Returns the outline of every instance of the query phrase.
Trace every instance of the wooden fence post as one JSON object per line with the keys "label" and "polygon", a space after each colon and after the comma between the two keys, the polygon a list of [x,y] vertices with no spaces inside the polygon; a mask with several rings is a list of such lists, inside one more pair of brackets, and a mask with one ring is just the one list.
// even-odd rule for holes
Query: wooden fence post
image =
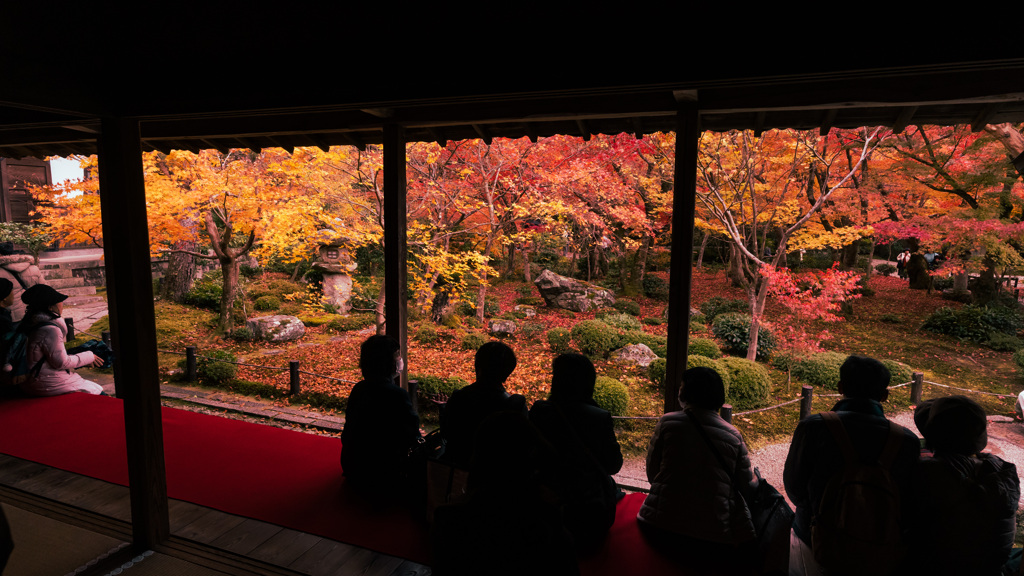
{"label": "wooden fence post", "polygon": [[813,392],[813,387],[809,385],[802,385],[802,397],[800,405],[800,420],[802,420],[808,416],[812,410]]}
{"label": "wooden fence post", "polygon": [[733,410],[733,406],[729,404],[724,404],[721,408],[719,412],[722,419],[731,424],[732,420]]}
{"label": "wooden fence post", "polygon": [[103,343],[109,347],[112,347],[111,340],[111,333],[109,330],[101,331],[101,338]]}
{"label": "wooden fence post", "polygon": [[919,405],[921,401],[921,397],[923,390],[923,382],[924,374],[920,372],[914,372],[912,376],[911,391],[911,395],[910,399],[912,405]]}
{"label": "wooden fence post", "polygon": [[197,348],[194,346],[186,346],[186,381],[192,382],[197,379],[197,360],[196,356]]}
{"label": "wooden fence post", "polygon": [[67,328],[66,341],[70,342],[75,339],[75,335],[74,322],[73,318],[69,317],[63,319],[64,320]]}
{"label": "wooden fence post", "polygon": [[289,361],[290,381],[290,394],[295,395],[300,394],[300,386],[301,386],[299,370],[299,361]]}
{"label": "wooden fence post", "polygon": [[408,392],[412,406],[413,410],[418,414],[418,394],[419,380],[408,380]]}

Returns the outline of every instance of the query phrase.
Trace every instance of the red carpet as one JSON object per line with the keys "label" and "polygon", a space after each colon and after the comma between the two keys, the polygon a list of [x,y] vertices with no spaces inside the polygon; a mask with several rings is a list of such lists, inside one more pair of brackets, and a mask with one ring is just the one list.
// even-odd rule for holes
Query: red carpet
{"label": "red carpet", "polygon": [[[374,512],[345,490],[339,462],[340,442],[336,439],[164,407],[163,419],[168,489],[170,497],[338,540],[429,565],[429,541],[425,529],[407,514]],[[79,393],[50,398],[0,401],[0,452],[122,485],[127,485],[126,453],[121,400]],[[584,575],[623,574],[672,574],[680,570],[648,547],[637,528],[635,517],[644,497],[637,493],[623,500],[606,546],[595,555],[580,561]]]}

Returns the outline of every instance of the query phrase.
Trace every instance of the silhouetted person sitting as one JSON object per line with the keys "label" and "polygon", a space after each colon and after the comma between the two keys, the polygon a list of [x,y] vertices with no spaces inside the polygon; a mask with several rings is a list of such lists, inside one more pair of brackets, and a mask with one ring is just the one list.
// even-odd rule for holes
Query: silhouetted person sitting
{"label": "silhouetted person sitting", "polygon": [[492,341],[482,345],[475,354],[476,381],[472,384],[454,392],[442,410],[440,417],[440,430],[445,443],[444,459],[456,466],[466,468],[472,455],[476,432],[482,421],[496,412],[511,411],[526,415],[526,401],[522,395],[510,395],[503,386],[516,367],[517,361],[513,350],[502,342]]}
{"label": "silhouetted person sitting", "polygon": [[912,572],[923,575],[964,575],[981,576],[998,575],[1012,548],[1015,534],[1015,519],[1020,493],[1019,479],[1014,464],[982,451],[987,443],[987,422],[984,410],[975,402],[962,395],[924,401],[915,412],[915,422],[934,456],[922,458],[916,470],[913,495]]}
{"label": "silhouetted person sitting", "polygon": [[[920,442],[915,434],[885,419],[882,404],[888,397],[889,371],[880,361],[861,356],[849,356],[840,369],[839,391],[845,396],[828,413],[811,415],[800,422],[794,434],[784,469],[784,487],[796,509],[791,540],[790,575],[821,574],[823,567],[830,574],[885,574],[894,571],[904,543],[911,476],[920,451]],[[851,501],[838,496],[848,493],[847,471],[871,473],[872,478],[885,477],[887,482],[860,483],[861,504],[844,510],[843,525],[836,527],[836,510]],[[827,488],[830,496],[827,502],[823,501]]]}
{"label": "silhouetted person sitting", "polygon": [[588,358],[579,354],[562,354],[553,361],[551,391],[548,400],[539,400],[530,408],[529,417],[558,454],[558,466],[554,482],[563,503],[566,524],[580,549],[588,549],[600,543],[614,522],[616,505],[620,494],[611,475],[621,470],[623,460],[610,413],[600,408],[593,399],[596,377],[595,367]]}
{"label": "silhouetted person sitting", "polygon": [[410,494],[413,485],[421,479],[410,479],[414,472],[410,469],[409,450],[420,438],[418,415],[413,409],[408,393],[394,382],[403,367],[399,343],[389,336],[375,335],[363,342],[360,351],[360,364],[363,380],[354,386],[348,400],[342,434],[341,466],[347,481],[382,505]]}
{"label": "silhouetted person sitting", "polygon": [[679,399],[684,409],[666,414],[660,419],[652,437],[647,456],[647,475],[652,487],[638,514],[639,527],[654,546],[696,568],[709,568],[714,565],[740,569],[750,560],[755,533],[750,514],[742,498],[751,498],[757,483],[752,471],[746,446],[739,431],[720,417],[718,413],[725,400],[724,386],[719,374],[710,368],[700,367],[685,370]]}
{"label": "silhouetted person sitting", "polygon": [[556,497],[544,483],[555,456],[553,450],[521,412],[506,411],[492,414],[479,427],[468,482],[468,492],[462,502],[441,506],[436,510],[433,535],[434,551],[433,573],[439,576],[520,575],[571,576],[579,573],[572,538],[563,525]]}

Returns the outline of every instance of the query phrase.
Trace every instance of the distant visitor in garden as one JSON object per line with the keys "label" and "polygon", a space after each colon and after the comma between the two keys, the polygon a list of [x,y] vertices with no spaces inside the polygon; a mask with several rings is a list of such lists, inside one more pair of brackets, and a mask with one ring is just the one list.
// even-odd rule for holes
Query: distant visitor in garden
{"label": "distant visitor in garden", "polygon": [[495,413],[511,411],[527,415],[526,400],[522,395],[508,393],[503,384],[516,368],[517,360],[514,352],[506,343],[491,341],[484,344],[477,350],[474,361],[476,377],[475,383],[453,392],[441,412],[440,419],[441,434],[445,442],[444,458],[453,465],[462,468],[469,468],[478,429],[484,420]]}
{"label": "distant visitor in garden", "polygon": [[695,367],[684,371],[679,397],[684,409],[666,414],[660,419],[652,437],[647,456],[647,475],[652,487],[638,514],[638,525],[652,544],[687,563],[721,567],[731,562],[741,566],[753,560],[754,527],[745,500],[751,499],[758,484],[751,467],[746,445],[739,431],[721,418],[718,412],[725,400],[724,384],[716,371],[706,367]]}
{"label": "distant visitor in garden", "polygon": [[[31,396],[54,396],[72,392],[103,393],[102,385],[86,380],[72,370],[86,366],[101,366],[104,361],[89,351],[68,355],[64,345],[67,334],[67,326],[61,318],[64,302],[68,297],[46,284],[36,284],[24,291],[20,297],[27,307],[25,317],[18,326],[18,330],[28,335],[27,365],[30,369],[28,379],[21,383],[21,390]],[[11,365],[5,365],[6,371]]]}
{"label": "distant visitor in garden", "polygon": [[[838,574],[891,574],[899,572],[906,543],[902,537],[908,527],[911,479],[920,451],[920,441],[914,433],[886,419],[882,406],[889,394],[890,372],[880,361],[862,356],[849,356],[840,368],[839,391],[845,396],[829,412],[809,416],[799,423],[793,437],[784,470],[784,488],[796,508],[790,552],[790,575]],[[855,473],[862,477],[854,482]]]}
{"label": "distant visitor in garden", "polygon": [[616,436],[611,414],[597,405],[593,398],[596,379],[596,371],[592,362],[584,355],[573,353],[566,353],[556,357],[552,364],[551,392],[547,400],[539,400],[530,408],[529,417],[556,451],[558,461],[555,484],[564,506],[565,523],[576,543],[577,548],[588,549],[601,543],[614,521],[616,504],[621,495],[612,476],[622,468],[623,458]]}
{"label": "distant visitor in garden", "polygon": [[419,418],[413,408],[408,393],[394,382],[404,366],[398,342],[388,335],[373,335],[361,344],[359,364],[364,379],[353,387],[347,404],[342,435],[341,464],[347,484],[352,485],[381,505],[413,495],[413,487],[422,483],[409,457],[410,450],[420,439]]}
{"label": "distant visitor in garden", "polygon": [[908,573],[926,575],[957,575],[998,576],[1008,557],[1014,542],[1020,486],[1015,465],[983,451],[987,443],[987,421],[984,409],[974,401],[961,395],[924,401],[915,411],[915,422],[933,456],[923,455],[916,471],[913,495],[914,510],[911,548],[913,552]]}

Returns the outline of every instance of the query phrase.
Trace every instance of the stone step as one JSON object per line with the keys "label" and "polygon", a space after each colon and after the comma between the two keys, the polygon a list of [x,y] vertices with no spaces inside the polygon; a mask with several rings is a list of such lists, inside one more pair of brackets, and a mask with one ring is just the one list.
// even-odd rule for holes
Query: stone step
{"label": "stone step", "polygon": [[105,300],[103,296],[97,295],[84,295],[80,296],[71,296],[66,300],[64,302],[66,308],[81,306],[102,302]]}
{"label": "stone step", "polygon": [[67,289],[81,287],[85,286],[85,282],[83,278],[77,277],[55,278],[47,276],[46,279],[46,283],[59,291],[64,291]]}
{"label": "stone step", "polygon": [[53,260],[49,261],[41,260],[39,266],[40,270],[72,269],[101,267],[103,264],[102,259],[75,260],[61,261]]}
{"label": "stone step", "polygon": [[96,294],[96,286],[78,286],[76,287],[62,288],[58,290],[69,297],[74,296],[87,296]]}

